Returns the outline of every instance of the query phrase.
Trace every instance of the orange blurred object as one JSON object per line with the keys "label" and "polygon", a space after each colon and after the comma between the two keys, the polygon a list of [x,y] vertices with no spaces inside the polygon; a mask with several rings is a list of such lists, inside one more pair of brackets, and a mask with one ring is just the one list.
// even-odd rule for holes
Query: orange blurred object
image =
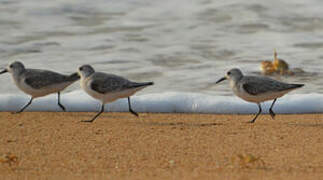
{"label": "orange blurred object", "polygon": [[277,53],[275,49],[274,52],[274,58],[273,65],[275,69],[276,72],[282,74],[280,75],[289,74],[289,66],[284,60],[280,59],[277,57]]}
{"label": "orange blurred object", "polygon": [[277,53],[275,49],[274,51],[274,60],[272,61],[262,61],[261,64],[260,68],[263,74],[268,75],[272,75],[270,74],[277,73],[283,75],[287,75],[285,74],[291,75],[294,73],[289,70],[289,66],[287,62],[282,59],[280,59],[277,57]]}
{"label": "orange blurred object", "polygon": [[269,75],[274,73],[276,71],[272,62],[270,61],[262,61],[261,64],[260,68],[263,74]]}

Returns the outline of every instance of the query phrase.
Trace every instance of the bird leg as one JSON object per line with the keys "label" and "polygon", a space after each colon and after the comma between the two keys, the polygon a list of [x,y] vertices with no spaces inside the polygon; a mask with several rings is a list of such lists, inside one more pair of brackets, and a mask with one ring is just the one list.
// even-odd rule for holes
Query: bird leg
{"label": "bird leg", "polygon": [[275,114],[272,109],[277,99],[278,98],[274,99],[274,100],[269,110],[270,116],[271,114],[272,119],[274,119],[275,115]]}
{"label": "bird leg", "polygon": [[60,103],[60,92],[56,93],[58,94],[58,104],[63,111],[66,111],[65,107]]}
{"label": "bird leg", "polygon": [[262,109],[260,103],[256,104],[258,105],[259,110],[257,114],[253,119],[254,120],[249,121],[249,123],[254,123],[255,121],[262,111]]}
{"label": "bird leg", "polygon": [[102,103],[100,112],[99,112],[90,120],[84,120],[81,122],[88,122],[92,123],[100,114],[104,112],[104,104]]}
{"label": "bird leg", "polygon": [[31,98],[29,102],[23,107],[18,111],[13,113],[17,114],[15,113],[20,113],[24,111],[32,102],[33,98]]}
{"label": "bird leg", "polygon": [[129,111],[134,115],[138,117],[139,116],[138,113],[133,110],[132,110],[131,106],[130,97],[128,97],[128,103]]}

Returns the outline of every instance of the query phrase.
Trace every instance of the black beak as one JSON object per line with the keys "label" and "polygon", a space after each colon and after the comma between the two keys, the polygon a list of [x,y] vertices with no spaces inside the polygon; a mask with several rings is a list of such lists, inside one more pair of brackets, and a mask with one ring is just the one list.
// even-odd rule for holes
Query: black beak
{"label": "black beak", "polygon": [[2,74],[8,72],[7,68],[6,70],[5,68],[4,70],[0,72],[0,74]]}
{"label": "black beak", "polygon": [[217,84],[227,79],[226,77],[223,77],[217,81],[216,84]]}

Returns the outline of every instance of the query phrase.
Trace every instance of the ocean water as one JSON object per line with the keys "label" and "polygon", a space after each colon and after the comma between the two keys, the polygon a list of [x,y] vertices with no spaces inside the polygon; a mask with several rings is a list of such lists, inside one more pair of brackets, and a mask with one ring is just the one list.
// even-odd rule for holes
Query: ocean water
{"label": "ocean water", "polygon": [[[323,68],[322,64],[323,56],[323,1],[317,0],[270,1],[262,0],[165,0],[161,1],[143,0],[68,0],[54,0],[50,1],[36,0],[0,0],[0,67],[5,67],[10,61],[19,60],[24,62],[27,68],[40,68],[49,69],[67,74],[76,71],[77,67],[83,64],[91,64],[96,70],[120,75],[135,81],[154,81],[155,85],[138,93],[138,99],[146,96],[167,97],[175,98],[185,96],[192,93],[203,98],[210,96],[214,98],[230,97],[238,103],[244,102],[234,97],[227,83],[214,86],[215,82],[224,75],[227,70],[234,67],[240,67],[245,74],[258,75],[261,60],[273,59],[273,49],[277,49],[279,58],[286,60],[292,68],[301,68],[306,72],[292,76],[272,77],[286,82],[303,83],[307,86],[290,93],[296,99],[311,98],[313,94],[319,96],[323,91]],[[18,94],[24,99],[23,93],[18,90],[12,82],[9,74],[2,74],[0,78],[2,98]],[[78,94],[79,85],[76,83],[64,91]],[[165,96],[172,92],[179,93],[175,96]]]}

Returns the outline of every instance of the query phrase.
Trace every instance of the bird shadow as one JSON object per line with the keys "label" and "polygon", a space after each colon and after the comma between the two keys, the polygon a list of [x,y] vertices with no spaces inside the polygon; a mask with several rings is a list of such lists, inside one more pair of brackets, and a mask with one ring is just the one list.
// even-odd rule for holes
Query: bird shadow
{"label": "bird shadow", "polygon": [[193,123],[177,122],[147,122],[144,124],[154,126],[179,126],[196,127],[207,127],[223,125],[222,123]]}
{"label": "bird shadow", "polygon": [[[221,123],[199,123],[181,122],[154,122],[144,121],[140,120],[140,123],[143,124],[151,126],[171,126],[176,127],[174,126],[179,126],[184,127],[182,126],[191,127],[206,127],[217,126],[224,125]],[[101,114],[96,120],[96,121],[100,119],[129,119],[129,117],[125,116],[114,115],[110,114]],[[73,114],[69,114],[65,116],[79,117],[77,118],[81,117],[81,122],[87,119],[95,116],[95,113],[91,114],[84,114],[80,116],[81,115]],[[141,116],[137,117],[140,118],[140,117]],[[133,123],[132,121],[131,123]]]}

